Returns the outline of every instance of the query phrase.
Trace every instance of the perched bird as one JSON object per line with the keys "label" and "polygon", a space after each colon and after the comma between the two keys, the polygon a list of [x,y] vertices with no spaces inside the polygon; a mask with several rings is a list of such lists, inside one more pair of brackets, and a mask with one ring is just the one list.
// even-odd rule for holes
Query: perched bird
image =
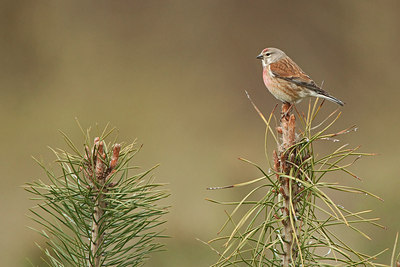
{"label": "perched bird", "polygon": [[307,74],[303,72],[299,66],[282,51],[276,48],[265,48],[257,57],[257,59],[261,59],[263,68],[263,77],[264,83],[268,90],[279,100],[283,102],[292,103],[300,102],[303,98],[311,96],[316,97],[324,98],[343,106],[344,104],[342,101],[332,96],[318,86]]}

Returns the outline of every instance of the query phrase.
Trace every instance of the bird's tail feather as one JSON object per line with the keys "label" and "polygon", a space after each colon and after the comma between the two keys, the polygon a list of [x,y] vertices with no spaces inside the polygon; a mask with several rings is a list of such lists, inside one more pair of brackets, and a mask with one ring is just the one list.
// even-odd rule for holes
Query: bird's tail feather
{"label": "bird's tail feather", "polygon": [[328,94],[319,94],[316,96],[322,98],[327,99],[335,103],[341,105],[339,106],[344,106],[344,102]]}

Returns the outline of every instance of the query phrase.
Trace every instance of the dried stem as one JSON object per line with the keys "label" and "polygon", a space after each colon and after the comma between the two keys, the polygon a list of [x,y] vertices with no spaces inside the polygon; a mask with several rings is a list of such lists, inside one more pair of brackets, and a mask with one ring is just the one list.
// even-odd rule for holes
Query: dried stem
{"label": "dried stem", "polygon": [[275,150],[273,153],[274,161],[274,165],[278,180],[280,184],[280,193],[283,198],[283,208],[282,206],[284,220],[282,221],[283,225],[284,239],[284,252],[282,266],[286,267],[291,266],[293,262],[295,262],[297,255],[297,251],[295,241],[295,236],[297,231],[296,218],[296,208],[298,200],[294,198],[300,191],[299,186],[291,179],[282,176],[282,174],[293,176],[294,174],[291,166],[288,162],[292,162],[295,157],[295,149],[291,149],[295,143],[295,118],[294,114],[290,114],[291,110],[291,105],[285,102],[282,106],[282,113],[280,121],[280,126],[277,132],[282,134],[282,141],[278,148],[278,154]]}

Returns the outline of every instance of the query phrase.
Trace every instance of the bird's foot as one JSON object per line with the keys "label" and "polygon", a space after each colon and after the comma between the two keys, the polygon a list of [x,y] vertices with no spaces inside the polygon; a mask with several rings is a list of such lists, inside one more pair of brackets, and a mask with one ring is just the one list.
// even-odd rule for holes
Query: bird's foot
{"label": "bird's foot", "polygon": [[283,103],[283,105],[281,115],[281,119],[286,118],[288,119],[289,117],[289,115],[294,105],[291,104],[287,102]]}

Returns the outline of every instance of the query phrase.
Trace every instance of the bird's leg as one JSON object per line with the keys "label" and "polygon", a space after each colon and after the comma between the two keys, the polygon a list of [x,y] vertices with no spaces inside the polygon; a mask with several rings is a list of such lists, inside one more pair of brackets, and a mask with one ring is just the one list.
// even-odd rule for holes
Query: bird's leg
{"label": "bird's leg", "polygon": [[281,118],[281,119],[284,118],[288,118],[292,108],[293,108],[294,105],[287,102],[284,102],[282,107]]}

